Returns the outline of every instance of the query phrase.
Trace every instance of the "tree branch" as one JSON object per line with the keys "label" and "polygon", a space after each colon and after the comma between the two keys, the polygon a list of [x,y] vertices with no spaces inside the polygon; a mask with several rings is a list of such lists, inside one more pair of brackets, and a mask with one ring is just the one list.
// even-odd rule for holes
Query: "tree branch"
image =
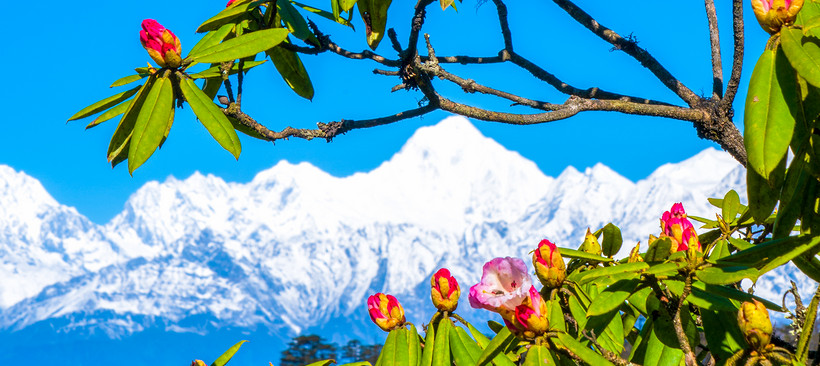
{"label": "tree branch", "polygon": [[685,357],[686,366],[697,366],[697,362],[682,325],[681,316],[681,312],[685,299],[691,292],[692,279],[691,275],[687,275],[685,281],[683,291],[678,301],[677,307],[674,309],[673,324],[677,338]]}
{"label": "tree branch", "polygon": [[710,35],[712,65],[713,77],[713,89],[712,98],[717,100],[723,97],[723,76],[720,44],[719,35],[718,21],[715,7],[714,0],[705,0],[705,5],[709,29]]}
{"label": "tree branch", "polygon": [[737,92],[741,76],[744,52],[744,32],[743,9],[743,0],[733,0],[733,38],[734,42],[733,63],[730,78],[727,84],[725,95],[721,102],[721,107],[730,109]]}
{"label": "tree branch", "polygon": [[513,53],[513,46],[511,32],[509,27],[508,18],[508,14],[506,6],[501,0],[493,0],[494,3],[497,9],[498,17],[503,39],[504,41],[505,49],[509,52]]}
{"label": "tree branch", "polygon": [[612,30],[602,25],[589,15],[569,0],[553,0],[556,4],[564,10],[578,22],[607,42],[611,44],[617,49],[625,52],[640,62],[640,64],[649,70],[665,85],[674,92],[691,107],[697,107],[701,102],[701,98],[693,92],[681,82],[677,79],[652,56],[649,52],[638,46],[635,41],[625,39]]}

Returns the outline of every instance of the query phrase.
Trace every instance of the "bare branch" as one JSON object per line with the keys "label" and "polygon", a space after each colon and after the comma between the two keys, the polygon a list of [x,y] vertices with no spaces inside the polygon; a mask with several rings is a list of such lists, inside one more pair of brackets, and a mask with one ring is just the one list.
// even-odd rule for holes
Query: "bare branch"
{"label": "bare branch", "polygon": [[722,98],[723,94],[723,76],[720,45],[719,34],[718,21],[715,7],[714,0],[705,0],[705,5],[710,35],[712,65],[713,77],[713,93],[712,98],[716,100]]}
{"label": "bare branch", "polygon": [[577,21],[598,36],[612,45],[616,48],[625,52],[634,58],[653,73],[661,82],[674,92],[692,108],[700,104],[701,98],[693,92],[681,82],[677,79],[648,52],[637,45],[634,41],[625,39],[612,30],[602,25],[589,15],[569,0],[552,0]]}
{"label": "bare branch", "polygon": [[510,28],[509,27],[507,11],[506,5],[500,0],[493,0],[493,1],[497,8],[498,16],[504,42],[505,48],[508,52],[513,52],[513,46]]}
{"label": "bare branch", "polygon": [[721,108],[730,108],[733,102],[737,92],[740,80],[742,68],[744,52],[744,32],[743,9],[743,0],[733,0],[733,32],[734,44],[733,63],[730,78],[727,84],[725,96],[721,101]]}

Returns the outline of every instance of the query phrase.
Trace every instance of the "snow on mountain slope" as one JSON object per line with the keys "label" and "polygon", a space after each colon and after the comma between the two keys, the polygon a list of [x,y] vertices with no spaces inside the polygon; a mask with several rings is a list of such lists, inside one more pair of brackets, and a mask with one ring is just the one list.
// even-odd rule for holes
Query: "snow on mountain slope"
{"label": "snow on mountain slope", "polygon": [[[215,176],[196,173],[187,179],[148,183],[132,195],[122,212],[103,228],[92,224],[73,210],[59,205],[37,184],[14,183],[14,175],[0,169],[0,184],[9,184],[8,192],[39,186],[39,192],[0,195],[0,227],[6,238],[0,244],[0,259],[0,275],[12,274],[14,281],[0,281],[0,329],[20,329],[56,318],[77,328],[96,327],[113,336],[163,324],[168,330],[201,332],[211,326],[262,327],[296,332],[337,319],[361,321],[365,297],[375,292],[389,292],[416,300],[407,300],[408,314],[429,295],[429,275],[438,268],[447,265],[465,286],[478,280],[482,263],[496,256],[526,256],[544,236],[565,247],[578,247],[588,226],[595,230],[610,221],[622,227],[626,248],[659,232],[658,217],[675,202],[683,202],[689,214],[713,218],[714,211],[705,198],[722,196],[729,188],[745,193],[744,170],[727,154],[709,148],[685,162],[664,165],[643,181],[632,182],[601,164],[580,172],[571,166],[555,179],[544,175],[534,163],[486,138],[465,119],[452,116],[437,125],[420,129],[395,156],[372,171],[336,178],[309,164],[281,162],[246,183],[228,183]],[[784,290],[781,282],[763,279],[757,289],[776,296]],[[40,283],[24,277],[42,272],[51,280]],[[793,270],[778,269],[778,277],[795,278]],[[83,250],[75,250],[71,243],[83,243]],[[28,207],[17,213],[15,204]]]}

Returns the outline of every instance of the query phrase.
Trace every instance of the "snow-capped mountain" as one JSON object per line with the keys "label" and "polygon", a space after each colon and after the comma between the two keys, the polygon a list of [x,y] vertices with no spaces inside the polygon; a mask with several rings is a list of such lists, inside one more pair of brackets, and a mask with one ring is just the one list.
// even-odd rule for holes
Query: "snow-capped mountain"
{"label": "snow-capped mountain", "polygon": [[[496,256],[526,256],[544,236],[565,247],[578,247],[587,227],[598,228],[611,221],[623,229],[624,250],[658,232],[658,217],[675,202],[683,202],[689,214],[713,218],[715,210],[705,198],[722,196],[729,188],[745,193],[744,169],[725,153],[710,148],[681,163],[663,165],[646,179],[634,183],[601,164],[581,172],[570,166],[556,178],[546,176],[532,162],[485,137],[464,118],[451,117],[432,127],[421,128],[398,153],[373,171],[340,178],[328,174],[311,165],[281,162],[247,183],[231,183],[210,175],[148,183],[131,196],[122,212],[106,225],[97,225],[51,198],[36,180],[4,166],[0,171],[0,286],[0,329],[12,332],[41,324],[59,324],[58,332],[90,330],[116,336],[159,326],[174,332],[204,332],[219,327],[253,328],[261,325],[272,331],[296,333],[334,320],[355,326],[364,316],[365,297],[375,292],[389,292],[407,298],[408,314],[429,295],[429,275],[444,265],[466,286],[479,280],[482,263]],[[796,277],[786,269],[779,270],[775,280],[761,279],[756,293],[775,300],[784,292],[784,279]],[[806,295],[814,290],[808,278],[796,278]]]}

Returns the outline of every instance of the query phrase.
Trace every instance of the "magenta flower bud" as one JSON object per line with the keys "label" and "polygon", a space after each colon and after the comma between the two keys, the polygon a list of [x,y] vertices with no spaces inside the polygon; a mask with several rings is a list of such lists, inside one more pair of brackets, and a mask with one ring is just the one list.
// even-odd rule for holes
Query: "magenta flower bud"
{"label": "magenta flower bud", "polygon": [[661,220],[661,225],[663,232],[662,236],[669,236],[677,245],[676,251],[684,251],[691,247],[697,248],[698,251],[702,251],[697,234],[694,227],[688,219],[684,209],[682,203],[677,203],[672,206],[671,210],[663,213]]}
{"label": "magenta flower bud", "polygon": [[140,41],[142,45],[146,50],[151,58],[161,67],[166,67],[177,68],[181,63],[181,47],[180,40],[169,30],[165,28],[153,19],[147,19],[142,22],[142,29],[140,32]]}
{"label": "magenta flower bud", "polygon": [[226,3],[226,8],[231,6],[235,1],[236,0],[229,0],[227,4]]}
{"label": "magenta flower bud", "polygon": [[506,326],[515,334],[528,339],[536,338],[546,332],[549,328],[548,311],[546,303],[534,286],[530,286],[527,298],[519,305],[515,309],[514,315],[512,319],[505,319]]}
{"label": "magenta flower bud", "polygon": [[381,293],[376,293],[368,298],[367,304],[370,317],[372,321],[384,331],[389,331],[398,327],[404,324],[406,320],[402,306],[394,296]]}
{"label": "magenta flower bud", "polygon": [[441,268],[435,273],[431,279],[431,297],[434,305],[438,310],[452,312],[457,308],[460,291],[458,283],[454,277],[450,274],[449,270],[445,268]]}
{"label": "magenta flower bud", "polygon": [[538,244],[538,248],[533,253],[533,264],[537,277],[544,286],[548,288],[560,288],[566,276],[566,267],[563,259],[555,244],[545,239]]}
{"label": "magenta flower bud", "polygon": [[792,24],[803,5],[804,0],[752,0],[751,2],[754,14],[762,28],[771,34],[777,33],[785,25]]}
{"label": "magenta flower bud", "polygon": [[483,308],[500,314],[505,318],[512,318],[516,307],[522,303],[528,296],[527,291],[532,285],[525,263],[521,260],[516,258],[508,257],[504,258],[496,258],[486,263],[483,268],[482,280],[470,288],[469,297],[470,304],[474,308]]}

